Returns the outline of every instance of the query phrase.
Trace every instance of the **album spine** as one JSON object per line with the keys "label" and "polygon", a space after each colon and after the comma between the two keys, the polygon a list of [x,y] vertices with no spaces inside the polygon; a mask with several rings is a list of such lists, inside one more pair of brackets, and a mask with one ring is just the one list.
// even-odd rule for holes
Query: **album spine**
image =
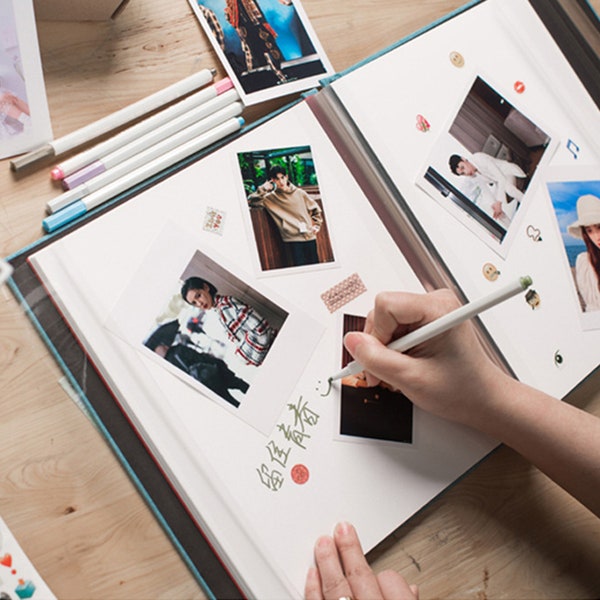
{"label": "album spine", "polygon": [[[332,86],[327,86],[315,94],[307,97],[306,102],[343,160],[399,249],[410,265],[425,290],[430,291],[441,288],[451,288],[464,304],[468,299],[438,251],[422,227],[399,190],[359,129]],[[514,377],[514,372],[480,319],[475,319],[478,336],[484,349],[501,368]]]}

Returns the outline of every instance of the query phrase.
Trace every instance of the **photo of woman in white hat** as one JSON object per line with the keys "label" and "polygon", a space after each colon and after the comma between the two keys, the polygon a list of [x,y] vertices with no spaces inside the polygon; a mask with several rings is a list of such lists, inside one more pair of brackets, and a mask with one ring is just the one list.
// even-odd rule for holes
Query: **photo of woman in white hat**
{"label": "photo of woman in white hat", "polygon": [[586,246],[586,251],[581,253],[577,257],[575,267],[575,274],[578,289],[584,303],[585,312],[600,310],[600,198],[590,193],[579,197],[577,201],[577,220],[567,227],[568,233],[575,238],[582,239]]}

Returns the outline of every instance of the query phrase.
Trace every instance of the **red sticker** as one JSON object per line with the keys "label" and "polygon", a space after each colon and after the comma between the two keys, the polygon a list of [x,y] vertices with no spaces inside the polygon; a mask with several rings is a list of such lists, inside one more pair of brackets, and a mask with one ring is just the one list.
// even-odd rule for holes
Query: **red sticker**
{"label": "red sticker", "polygon": [[0,558],[0,564],[10,568],[12,565],[12,556],[10,553],[6,553],[3,557]]}
{"label": "red sticker", "polygon": [[525,84],[521,81],[516,81],[514,85],[514,88],[517,93],[523,93],[525,90]]}
{"label": "red sticker", "polygon": [[309,471],[307,467],[301,464],[298,464],[291,468],[291,476],[293,480],[296,484],[301,485],[307,482],[309,478]]}

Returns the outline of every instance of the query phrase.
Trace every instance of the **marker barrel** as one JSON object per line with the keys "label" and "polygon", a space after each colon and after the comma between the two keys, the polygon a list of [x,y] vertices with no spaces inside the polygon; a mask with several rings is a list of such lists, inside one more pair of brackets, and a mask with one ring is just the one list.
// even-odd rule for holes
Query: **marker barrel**
{"label": "marker barrel", "polygon": [[11,170],[17,171],[47,156],[57,156],[92,140],[101,135],[173,101],[211,82],[217,72],[213,69],[204,69],[157,92],[146,97],[58,139],[52,141],[39,148],[16,159],[11,162]]}
{"label": "marker barrel", "polygon": [[81,200],[72,203],[64,209],[49,216],[43,222],[43,227],[46,232],[50,233],[71,222],[126,190],[199,151],[208,147],[240,129],[244,123],[243,117],[234,117],[225,122],[163,155],[131,172],[127,175],[112,182]]}
{"label": "marker barrel", "polygon": [[119,178],[124,177],[139,167],[162,156],[181,145],[212,129],[227,120],[240,115],[244,106],[239,102],[233,102],[227,106],[182,130],[134,155],[95,177],[49,201],[46,207],[48,213],[55,213],[63,209],[75,200],[84,198]]}
{"label": "marker barrel", "polygon": [[55,151],[55,155],[59,155],[84,143],[154,110],[175,100],[212,81],[214,77],[214,72],[208,69],[204,69],[159,91],[148,96],[94,122],[60,138],[52,143]]}
{"label": "marker barrel", "polygon": [[154,130],[158,127],[203,104],[207,103],[232,88],[233,84],[228,77],[214,84],[195,93],[171,106],[162,110],[158,113],[147,118],[104,141],[62,162],[53,169],[53,179],[62,179],[119,148]]}
{"label": "marker barrel", "polygon": [[113,146],[113,150],[103,156],[98,160],[88,163],[82,168],[72,173],[63,179],[63,189],[71,189],[120,164],[124,161],[180,131],[207,117],[225,107],[234,103],[239,97],[234,89],[229,91],[191,109],[168,121],[159,124],[143,135],[141,134],[131,139],[128,143],[124,143]]}

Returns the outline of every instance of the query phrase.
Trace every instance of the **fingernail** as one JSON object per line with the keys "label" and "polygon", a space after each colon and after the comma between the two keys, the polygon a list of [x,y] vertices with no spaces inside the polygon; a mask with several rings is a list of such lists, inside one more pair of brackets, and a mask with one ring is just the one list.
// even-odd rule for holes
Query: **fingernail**
{"label": "fingernail", "polygon": [[317,539],[316,544],[315,543],[316,548],[324,549],[330,547],[333,542],[332,538],[329,536],[322,536]]}
{"label": "fingernail", "polygon": [[340,534],[341,535],[347,535],[351,532],[352,528],[352,525],[346,522],[341,522],[336,525],[336,533]]}
{"label": "fingernail", "polygon": [[344,337],[344,345],[348,351],[353,357],[357,345],[358,345],[360,338],[355,332],[348,332]]}

